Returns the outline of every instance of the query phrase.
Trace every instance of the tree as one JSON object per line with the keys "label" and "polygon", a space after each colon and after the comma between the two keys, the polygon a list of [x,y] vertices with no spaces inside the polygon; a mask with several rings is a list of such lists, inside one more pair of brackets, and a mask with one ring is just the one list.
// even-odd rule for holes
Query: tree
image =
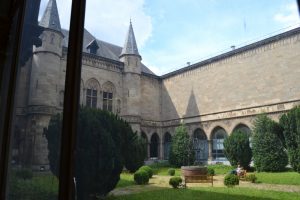
{"label": "tree", "polygon": [[252,151],[249,144],[249,135],[245,132],[239,130],[234,132],[231,135],[225,139],[224,144],[224,151],[225,155],[231,164],[232,166],[236,166],[239,164],[245,169],[249,168],[249,165],[251,161],[252,155]]}
{"label": "tree", "polygon": [[[92,196],[104,197],[104,196],[115,187],[119,180],[121,172],[125,163],[136,162],[140,163],[145,159],[141,155],[142,144],[138,142],[139,138],[136,133],[133,132],[129,124],[114,114],[104,111],[85,107],[80,109],[78,123],[78,131],[76,149],[75,175],[77,184],[77,195],[79,200],[84,199],[88,199]],[[51,118],[48,129],[45,129],[45,133],[48,140],[49,158],[51,171],[57,176],[58,174],[58,166],[62,115],[58,114]],[[136,159],[128,160],[129,154]],[[135,155],[139,153],[139,157]],[[131,151],[134,149],[138,151]]]}
{"label": "tree", "polygon": [[252,146],[254,164],[255,164],[257,171],[284,171],[286,166],[288,163],[288,158],[284,148],[284,146],[278,135],[280,135],[281,128],[279,124],[269,118],[265,115],[261,115],[256,118],[254,124]]}
{"label": "tree", "polygon": [[174,137],[172,139],[170,151],[169,160],[170,164],[178,167],[193,164],[195,160],[195,157],[194,152],[192,148],[192,142],[187,132],[186,126],[182,123],[180,126],[176,128]]}
{"label": "tree", "polygon": [[280,119],[280,124],[283,129],[283,134],[286,147],[288,151],[289,159],[290,163],[294,170],[300,173],[300,107],[298,106],[291,110],[286,114],[282,115]]}

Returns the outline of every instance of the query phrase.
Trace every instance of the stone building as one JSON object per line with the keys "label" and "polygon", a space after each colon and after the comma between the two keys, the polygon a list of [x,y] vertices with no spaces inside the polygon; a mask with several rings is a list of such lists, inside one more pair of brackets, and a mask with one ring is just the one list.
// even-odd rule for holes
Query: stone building
{"label": "stone building", "polygon": [[[250,132],[255,116],[264,112],[277,121],[280,115],[300,103],[300,27],[231,51],[161,76],[157,76],[141,62],[142,58],[138,50],[131,22],[124,46],[121,47],[99,40],[86,30],[84,36],[80,101],[82,105],[104,109],[118,114],[128,121],[148,142],[148,158],[168,159],[168,153],[171,139],[177,126],[183,121],[186,125],[190,135],[194,140],[197,161],[208,162],[217,162],[226,160],[223,153],[223,141],[233,130],[240,129]],[[52,115],[62,111],[67,48],[68,48],[68,31],[61,29],[56,0],[49,0],[46,10],[40,22],[40,26],[45,27],[41,37],[43,45],[37,48],[33,47],[33,56],[21,69],[17,97],[17,124],[15,130],[18,139],[15,144],[15,154],[28,156],[20,157],[24,162],[28,162],[36,168],[47,167],[47,142],[43,133],[43,129],[48,126],[49,120]]]}

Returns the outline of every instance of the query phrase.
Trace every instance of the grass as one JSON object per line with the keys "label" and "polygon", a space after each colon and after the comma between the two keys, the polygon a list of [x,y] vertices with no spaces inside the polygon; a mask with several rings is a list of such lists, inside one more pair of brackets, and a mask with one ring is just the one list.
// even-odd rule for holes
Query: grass
{"label": "grass", "polygon": [[300,185],[300,173],[294,172],[283,172],[273,173],[261,172],[259,173],[255,173],[255,174],[257,178],[257,182],[260,183],[278,184],[291,185]]}
{"label": "grass", "polygon": [[111,196],[106,199],[109,200],[141,200],[139,199],[148,200],[171,200],[175,199],[186,200],[204,200],[208,199],[213,200],[299,200],[300,194],[296,193],[282,192],[262,190],[258,190],[246,188],[220,188],[214,187],[204,188],[200,188],[188,189],[168,189],[156,190],[149,192],[144,192],[136,194],[127,195],[119,196]]}
{"label": "grass", "polygon": [[226,165],[220,164],[216,164],[214,165],[208,165],[208,168],[210,168],[214,169],[216,175],[224,175],[231,171],[231,170],[235,169],[234,167]]}
{"label": "grass", "polygon": [[133,178],[133,174],[126,172],[124,172],[120,174],[120,180],[117,185],[116,188],[126,187],[128,186],[135,185],[134,179]]}

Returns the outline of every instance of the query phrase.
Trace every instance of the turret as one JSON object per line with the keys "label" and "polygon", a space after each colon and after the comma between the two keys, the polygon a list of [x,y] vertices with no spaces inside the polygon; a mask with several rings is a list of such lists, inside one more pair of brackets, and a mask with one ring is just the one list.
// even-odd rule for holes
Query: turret
{"label": "turret", "polygon": [[62,47],[63,35],[61,29],[56,0],[49,0],[48,4],[39,24],[44,30],[40,36],[42,40],[42,45],[38,47],[33,47],[32,65],[31,66],[29,82],[29,90],[27,110],[27,117],[26,140],[24,150],[24,158],[26,158],[26,165],[30,165],[35,169],[48,169],[49,165],[48,156],[47,141],[42,130],[47,127],[51,116],[59,111],[59,98],[61,90],[64,86],[60,84],[63,75],[61,62],[62,54]]}
{"label": "turret", "polygon": [[60,78],[61,63],[63,34],[62,35],[56,0],[49,0],[48,4],[39,24],[44,28],[44,30],[40,37],[42,40],[42,44],[39,48],[34,46],[33,51],[33,55],[31,75],[30,86],[29,105],[35,105],[58,106],[58,85]]}
{"label": "turret", "polygon": [[121,115],[129,122],[134,130],[140,132],[140,124],[141,116],[140,118],[141,92],[141,57],[138,50],[133,29],[131,21],[129,27],[129,28],[123,49],[120,56],[120,60],[124,63],[124,69],[123,88],[124,86],[123,95],[123,107]]}

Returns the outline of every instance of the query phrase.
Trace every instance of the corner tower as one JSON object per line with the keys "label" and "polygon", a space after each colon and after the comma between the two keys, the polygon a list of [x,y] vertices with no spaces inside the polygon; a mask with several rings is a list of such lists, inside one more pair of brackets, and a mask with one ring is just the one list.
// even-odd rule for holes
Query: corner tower
{"label": "corner tower", "polygon": [[126,38],[125,43],[120,56],[120,60],[124,63],[123,94],[123,110],[121,114],[123,118],[127,120],[131,125],[134,130],[140,132],[140,128],[141,118],[140,114],[141,98],[141,61],[142,59],[138,51],[134,33],[131,20]]}
{"label": "corner tower", "polygon": [[48,126],[51,116],[59,111],[59,99],[58,99],[62,73],[61,59],[62,57],[62,45],[63,35],[61,29],[56,0],[49,0],[48,4],[39,24],[44,29],[40,37],[42,41],[42,45],[39,47],[33,47],[33,51],[32,62],[29,79],[29,90],[27,110],[27,125],[26,132],[28,140],[25,146],[25,157],[31,156],[26,160],[27,164],[31,166],[35,169],[48,169],[48,158],[47,141],[43,133],[43,128]]}

